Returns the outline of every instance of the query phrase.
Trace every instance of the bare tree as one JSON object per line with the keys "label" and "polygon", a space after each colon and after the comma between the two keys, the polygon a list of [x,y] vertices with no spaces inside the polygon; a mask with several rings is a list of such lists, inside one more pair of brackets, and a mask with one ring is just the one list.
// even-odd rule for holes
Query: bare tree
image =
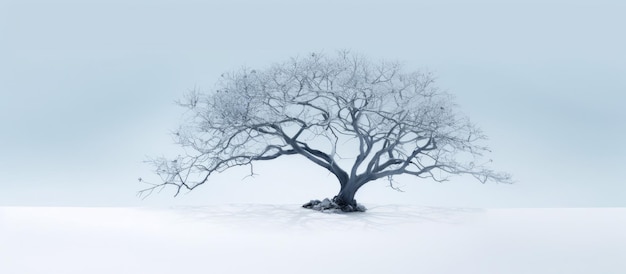
{"label": "bare tree", "polygon": [[147,195],[156,189],[171,185],[177,188],[176,195],[183,189],[191,190],[207,182],[211,175],[238,166],[252,166],[254,162],[271,160],[288,155],[298,155],[325,169],[337,178],[341,188],[332,201],[344,211],[358,210],[354,195],[365,183],[387,178],[393,188],[393,176],[403,174],[443,181],[453,174],[469,174],[484,183],[488,181],[510,182],[509,175],[495,172],[485,166],[489,161],[480,160],[489,149],[481,144],[486,136],[465,117],[456,111],[451,95],[434,86],[434,78],[430,73],[420,72],[405,73],[396,62],[373,63],[361,56],[347,52],[340,52],[335,55],[312,54],[274,65],[264,70],[243,69],[235,72],[223,74],[215,90],[210,93],[191,92],[181,104],[189,109],[189,117],[175,134],[176,142],[184,147],[187,154],[173,159],[158,158],[152,161],[162,181],[142,191],[140,195]]}

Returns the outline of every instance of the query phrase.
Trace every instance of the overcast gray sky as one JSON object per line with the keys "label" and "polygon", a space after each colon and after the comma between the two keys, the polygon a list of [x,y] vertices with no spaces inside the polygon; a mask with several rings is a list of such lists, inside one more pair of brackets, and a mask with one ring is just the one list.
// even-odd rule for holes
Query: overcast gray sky
{"label": "overcast gray sky", "polygon": [[585,1],[398,1],[251,1],[132,0],[56,1],[0,0],[0,205],[153,205],[258,202],[298,203],[334,195],[338,185],[326,172],[295,158],[257,166],[258,177],[244,180],[245,170],[232,170],[192,193],[172,199],[173,190],[166,190],[141,202],[134,194],[143,186],[136,181],[138,177],[150,178],[150,168],[141,162],[148,156],[174,151],[168,131],[175,128],[183,111],[172,102],[190,89],[210,90],[220,73],[244,66],[260,68],[302,53],[348,49],[373,57],[403,61],[408,69],[429,69],[438,75],[438,85],[456,95],[462,110],[490,136],[495,168],[514,174],[515,185],[483,184],[462,177],[443,184],[410,178],[400,180],[406,192],[398,193],[377,182],[363,188],[356,198],[363,203],[413,203],[437,206],[501,207],[626,206],[626,185],[623,174],[626,158],[626,109],[626,39],[623,34],[626,23],[626,1],[591,0]]}

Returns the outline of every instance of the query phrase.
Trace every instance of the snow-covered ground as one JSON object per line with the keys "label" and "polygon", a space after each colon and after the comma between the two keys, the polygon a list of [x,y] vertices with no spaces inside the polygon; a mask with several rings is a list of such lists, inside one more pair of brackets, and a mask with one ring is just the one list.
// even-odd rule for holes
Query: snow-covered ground
{"label": "snow-covered ground", "polygon": [[456,274],[479,273],[532,274],[545,273],[626,274],[626,208],[520,209],[478,209],[411,206],[369,206],[368,213],[342,214],[326,214],[301,208],[297,205],[230,205],[225,206],[157,208],[0,207],[0,274],[75,274],[202,273],[451,273]]}

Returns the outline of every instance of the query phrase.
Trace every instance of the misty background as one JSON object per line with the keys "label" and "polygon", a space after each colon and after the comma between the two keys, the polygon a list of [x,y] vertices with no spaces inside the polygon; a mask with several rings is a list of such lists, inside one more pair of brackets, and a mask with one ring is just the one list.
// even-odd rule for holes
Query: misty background
{"label": "misty background", "polygon": [[459,106],[489,137],[494,169],[511,173],[517,184],[481,184],[470,177],[455,177],[447,184],[401,176],[398,180],[404,192],[395,192],[384,181],[369,183],[355,197],[361,203],[478,207],[626,207],[626,187],[623,170],[626,159],[626,109],[626,39],[624,35],[626,3],[622,1],[516,1],[360,1],[194,1],[190,0],[164,1],[58,1],[0,0],[0,206],[21,205],[76,206],[193,205],[220,203],[299,203],[335,195],[339,184],[326,171],[295,156],[255,165],[256,177],[244,179],[249,169],[229,170],[190,193],[173,198],[174,189],[166,189],[141,201],[135,194],[145,186],[136,179],[157,180],[144,160],[148,157],[177,152],[169,132],[177,127],[184,110],[173,103],[190,89],[211,90],[220,73],[246,66],[259,69],[298,55],[347,49],[378,59],[402,61],[406,70],[427,69],[438,75],[438,86],[456,95]]}

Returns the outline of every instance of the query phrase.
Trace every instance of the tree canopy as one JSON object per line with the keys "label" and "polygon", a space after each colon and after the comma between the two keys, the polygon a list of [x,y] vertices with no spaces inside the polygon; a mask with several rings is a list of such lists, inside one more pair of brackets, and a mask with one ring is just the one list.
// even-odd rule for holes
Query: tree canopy
{"label": "tree canopy", "polygon": [[258,161],[266,161],[289,155],[298,155],[333,174],[340,184],[339,193],[333,201],[350,212],[356,206],[354,195],[359,188],[370,181],[388,178],[391,184],[393,176],[405,175],[445,182],[451,175],[462,174],[470,175],[481,181],[511,182],[508,174],[496,172],[489,168],[485,155],[490,150],[483,144],[487,137],[459,111],[450,94],[436,87],[434,76],[428,72],[405,72],[398,62],[373,62],[363,56],[343,51],[333,55],[316,53],[275,64],[265,69],[246,68],[221,75],[215,89],[209,92],[191,91],[180,104],[188,109],[187,118],[175,134],[176,141],[187,153],[174,159],[158,158],[152,161],[162,181],[144,190],[141,194],[148,194],[157,187],[175,186],[177,195],[182,189],[191,190],[207,182],[212,174],[222,172],[236,166],[251,166]]}

